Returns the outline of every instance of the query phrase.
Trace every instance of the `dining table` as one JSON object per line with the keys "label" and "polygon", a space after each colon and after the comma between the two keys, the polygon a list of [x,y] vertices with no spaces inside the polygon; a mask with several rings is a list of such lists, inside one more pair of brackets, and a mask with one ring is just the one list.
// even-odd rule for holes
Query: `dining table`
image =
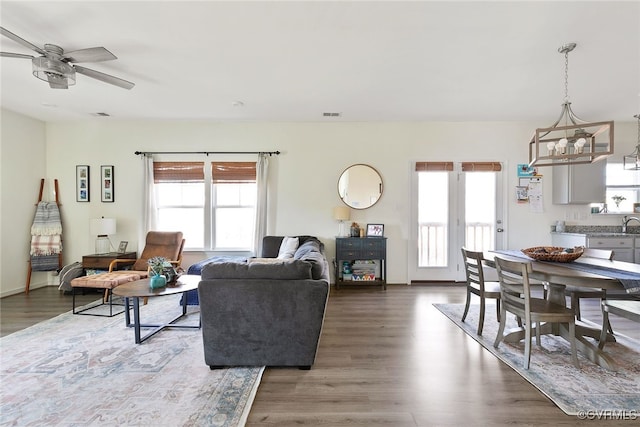
{"label": "dining table", "polygon": [[[640,264],[588,257],[581,257],[571,262],[540,261],[529,257],[521,251],[515,250],[493,250],[484,253],[486,265],[495,268],[494,258],[498,256],[507,259],[519,261],[529,261],[533,269],[529,277],[543,283],[547,290],[547,300],[566,306],[565,287],[570,286],[608,290],[624,290],[628,293],[640,296]],[[577,349],[585,357],[601,367],[616,371],[617,367],[612,357],[605,350],[598,348],[598,341],[600,337],[601,329],[582,322],[576,322],[575,333]],[[535,327],[541,330],[540,335],[551,334],[569,339],[569,325],[544,323]],[[525,331],[521,326],[507,332],[504,341],[514,343],[521,341],[525,336]],[[615,341],[615,337],[611,334],[607,334],[607,341]]]}

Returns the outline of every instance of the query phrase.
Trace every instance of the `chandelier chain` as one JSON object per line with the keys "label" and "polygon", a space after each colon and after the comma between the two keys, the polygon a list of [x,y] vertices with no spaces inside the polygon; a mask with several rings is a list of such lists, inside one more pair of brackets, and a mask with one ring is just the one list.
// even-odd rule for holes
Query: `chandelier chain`
{"label": "chandelier chain", "polygon": [[569,53],[567,50],[565,53],[565,96],[564,101],[567,102],[569,101],[568,88],[568,78],[569,58],[568,60]]}

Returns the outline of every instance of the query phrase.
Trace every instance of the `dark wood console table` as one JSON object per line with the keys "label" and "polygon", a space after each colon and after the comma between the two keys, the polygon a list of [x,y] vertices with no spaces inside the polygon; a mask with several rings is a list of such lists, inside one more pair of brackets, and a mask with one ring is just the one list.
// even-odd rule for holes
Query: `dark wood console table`
{"label": "dark wood console table", "polygon": [[[386,290],[386,238],[382,237],[367,237],[363,238],[355,237],[338,237],[336,240],[336,255],[334,264],[336,283],[336,289],[348,285],[358,286],[371,285],[379,285]],[[342,269],[343,262],[364,261],[371,261],[371,260],[379,262],[379,273],[374,280],[345,280]]]}
{"label": "dark wood console table", "polygon": [[115,259],[137,259],[137,252],[109,252],[111,253],[84,255],[82,258],[82,264],[83,268],[87,269],[108,270],[111,262]]}

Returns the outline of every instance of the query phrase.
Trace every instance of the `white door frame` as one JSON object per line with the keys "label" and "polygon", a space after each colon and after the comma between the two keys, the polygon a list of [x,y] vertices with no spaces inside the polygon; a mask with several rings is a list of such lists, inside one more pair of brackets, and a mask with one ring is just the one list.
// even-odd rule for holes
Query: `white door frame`
{"label": "white door frame", "polygon": [[[411,163],[410,192],[410,218],[409,227],[407,271],[408,283],[412,281],[462,281],[466,280],[460,252],[460,247],[464,246],[465,236],[464,227],[465,221],[463,208],[465,199],[464,184],[461,168],[461,161],[454,161],[454,171],[449,172],[449,222],[448,237],[450,242],[448,252],[449,261],[446,267],[418,267],[418,243],[417,239],[418,233],[418,174],[415,170],[415,162]],[[506,213],[505,194],[504,194],[506,174],[500,173],[496,182],[496,226],[495,241],[496,249],[504,249],[507,239],[505,223]],[[506,171],[506,163],[502,163],[502,171]]]}

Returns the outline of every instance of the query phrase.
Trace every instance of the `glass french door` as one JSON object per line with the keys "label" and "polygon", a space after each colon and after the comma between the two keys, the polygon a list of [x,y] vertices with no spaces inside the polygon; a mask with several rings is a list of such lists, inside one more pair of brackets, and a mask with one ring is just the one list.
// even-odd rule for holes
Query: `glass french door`
{"label": "glass french door", "polygon": [[409,251],[408,276],[410,281],[465,281],[460,249],[463,246],[473,250],[482,251],[503,248],[502,207],[502,178],[500,163],[474,162],[418,162],[412,178],[412,212],[410,245]]}

